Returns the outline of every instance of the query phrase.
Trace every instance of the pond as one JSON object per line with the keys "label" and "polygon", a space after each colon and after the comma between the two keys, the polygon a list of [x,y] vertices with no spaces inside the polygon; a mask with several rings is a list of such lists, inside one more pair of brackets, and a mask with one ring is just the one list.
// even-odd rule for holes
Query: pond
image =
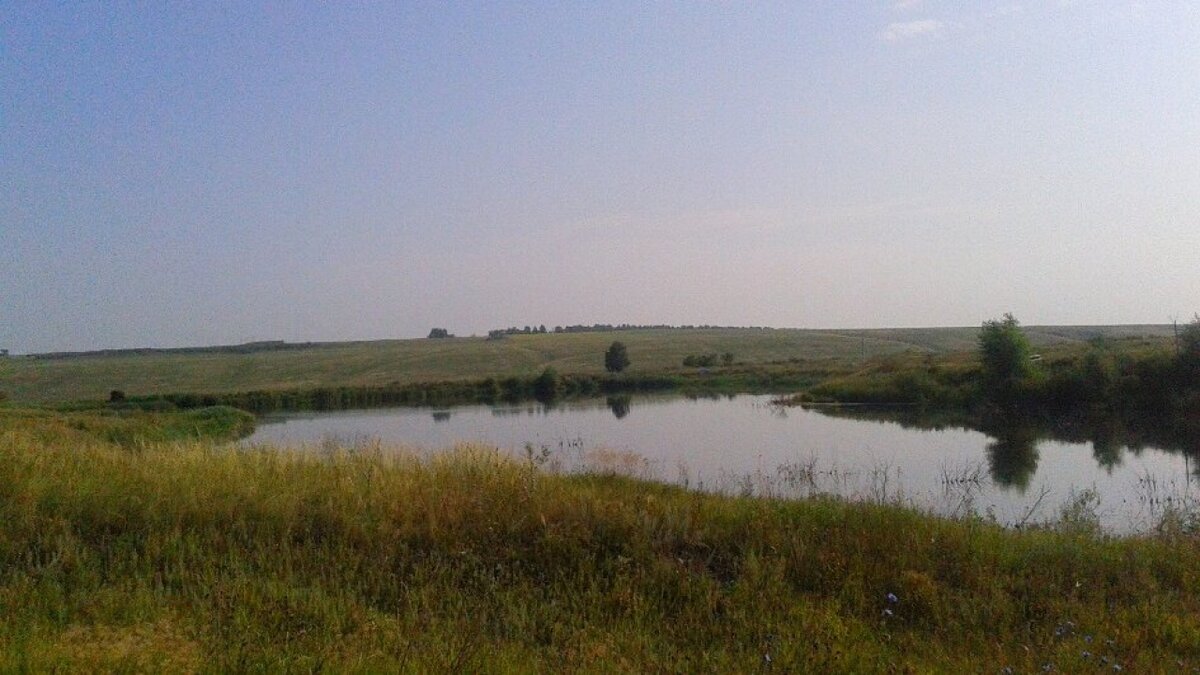
{"label": "pond", "polygon": [[377,442],[434,452],[466,441],[494,445],[555,471],[608,471],[679,484],[690,488],[748,495],[791,497],[830,494],[852,499],[901,503],[948,516],[975,514],[1009,525],[1032,524],[1057,519],[1068,504],[1086,507],[1110,533],[1128,533],[1149,530],[1170,510],[1196,510],[1195,460],[1182,453],[1155,448],[1045,440],[1018,432],[999,439],[965,428],[919,429],[893,422],[773,405],[769,396],[738,395],[702,398],[675,396],[629,397],[563,402],[549,406],[537,403],[462,406],[447,409],[403,408],[288,414],[265,417],[245,443],[319,447],[334,445],[357,446]]}

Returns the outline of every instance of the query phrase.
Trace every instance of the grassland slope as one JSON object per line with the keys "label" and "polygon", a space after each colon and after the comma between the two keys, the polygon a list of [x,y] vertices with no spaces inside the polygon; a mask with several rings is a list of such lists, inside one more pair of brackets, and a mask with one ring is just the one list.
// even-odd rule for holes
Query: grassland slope
{"label": "grassland slope", "polygon": [[[732,352],[738,362],[751,364],[792,360],[857,360],[905,352],[949,352],[973,349],[977,328],[934,328],[873,330],[725,329],[660,329],[589,333],[516,335],[499,340],[476,338],[424,339],[312,344],[292,348],[255,351],[165,352],[81,355],[53,358],[10,357],[0,360],[0,389],[16,402],[45,402],[105,398],[112,389],[136,395],[172,392],[214,393],[266,389],[287,389],[350,385],[376,385],[513,375],[530,376],[551,365],[563,373],[595,374],[603,371],[602,353],[614,339],[626,343],[632,362],[630,372],[656,372],[677,368],[688,354]],[[1032,343],[1038,346],[1079,341],[1093,335],[1169,335],[1170,326],[1076,328],[1033,327],[1028,329]]]}

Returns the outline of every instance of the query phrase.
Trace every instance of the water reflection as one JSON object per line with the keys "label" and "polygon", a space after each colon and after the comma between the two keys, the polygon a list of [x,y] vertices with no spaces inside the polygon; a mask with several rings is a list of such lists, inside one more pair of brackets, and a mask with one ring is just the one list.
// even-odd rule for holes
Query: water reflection
{"label": "water reflection", "polygon": [[1037,448],[1038,436],[1035,430],[1029,427],[1016,426],[999,431],[993,441],[988,444],[986,449],[990,476],[998,485],[1014,488],[1024,495],[1028,488],[1030,480],[1037,470],[1039,457]]}
{"label": "water reflection", "polygon": [[1110,475],[1123,464],[1124,447],[1121,442],[1119,430],[1111,425],[1105,425],[1097,428],[1094,438],[1092,439],[1093,455],[1098,465]]}
{"label": "water reflection", "polygon": [[1139,458],[1147,448],[1183,455],[1190,471],[1200,478],[1195,459],[1200,456],[1200,439],[1186,427],[1149,422],[1136,429],[1118,419],[1100,416],[1088,419],[1053,420],[1007,416],[977,416],[954,412],[933,412],[916,409],[878,408],[866,406],[817,406],[807,408],[826,416],[897,424],[903,428],[924,431],[942,431],[956,429],[979,431],[989,435],[988,457],[992,477],[1000,484],[1024,490],[1036,473],[1039,459],[1038,445],[1044,442],[1089,444],[1096,466],[1110,476],[1124,465],[1127,453]]}
{"label": "water reflection", "polygon": [[610,409],[614,417],[619,420],[624,418],[629,414],[632,397],[629,395],[621,395],[619,396],[611,396],[606,398],[606,403]]}
{"label": "water reflection", "polygon": [[338,439],[369,438],[381,443],[435,450],[464,442],[489,444],[524,455],[526,447],[551,457],[546,464],[567,470],[626,471],[697,489],[786,497],[832,494],[852,499],[896,500],[952,515],[971,513],[994,515],[1001,523],[1032,522],[1051,516],[1072,491],[1095,489],[1103,501],[1105,523],[1125,532],[1154,526],[1155,508],[1188,497],[1199,441],[1144,430],[1135,433],[1120,424],[1075,423],[1052,426],[1019,419],[985,419],[866,408],[781,408],[764,396],[625,396],[562,401],[553,406],[532,402],[453,407],[449,409],[410,408],[289,415],[264,420],[247,443],[301,444],[320,450]]}

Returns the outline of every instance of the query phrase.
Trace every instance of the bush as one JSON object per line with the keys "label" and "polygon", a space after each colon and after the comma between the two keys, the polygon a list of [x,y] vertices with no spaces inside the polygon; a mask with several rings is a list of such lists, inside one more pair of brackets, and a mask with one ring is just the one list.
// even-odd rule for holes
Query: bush
{"label": "bush", "polygon": [[1029,342],[1019,327],[1019,322],[1010,314],[1005,314],[1002,320],[991,320],[984,322],[979,337],[979,349],[982,366],[982,382],[984,391],[991,401],[1004,407],[1009,407],[1015,403],[1018,391],[1033,372]]}

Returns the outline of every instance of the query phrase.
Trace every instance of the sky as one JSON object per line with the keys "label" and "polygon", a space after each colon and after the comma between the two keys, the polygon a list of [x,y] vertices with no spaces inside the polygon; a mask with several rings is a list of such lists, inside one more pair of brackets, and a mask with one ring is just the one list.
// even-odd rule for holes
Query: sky
{"label": "sky", "polygon": [[1200,2],[948,2],[918,0],[757,3],[417,3],[23,3],[0,4],[0,346],[16,353],[129,347],[421,337],[436,325],[463,336],[509,325],[619,323],[750,325],[811,328],[974,325],[1010,311],[1025,324],[1165,323],[1200,312]]}

